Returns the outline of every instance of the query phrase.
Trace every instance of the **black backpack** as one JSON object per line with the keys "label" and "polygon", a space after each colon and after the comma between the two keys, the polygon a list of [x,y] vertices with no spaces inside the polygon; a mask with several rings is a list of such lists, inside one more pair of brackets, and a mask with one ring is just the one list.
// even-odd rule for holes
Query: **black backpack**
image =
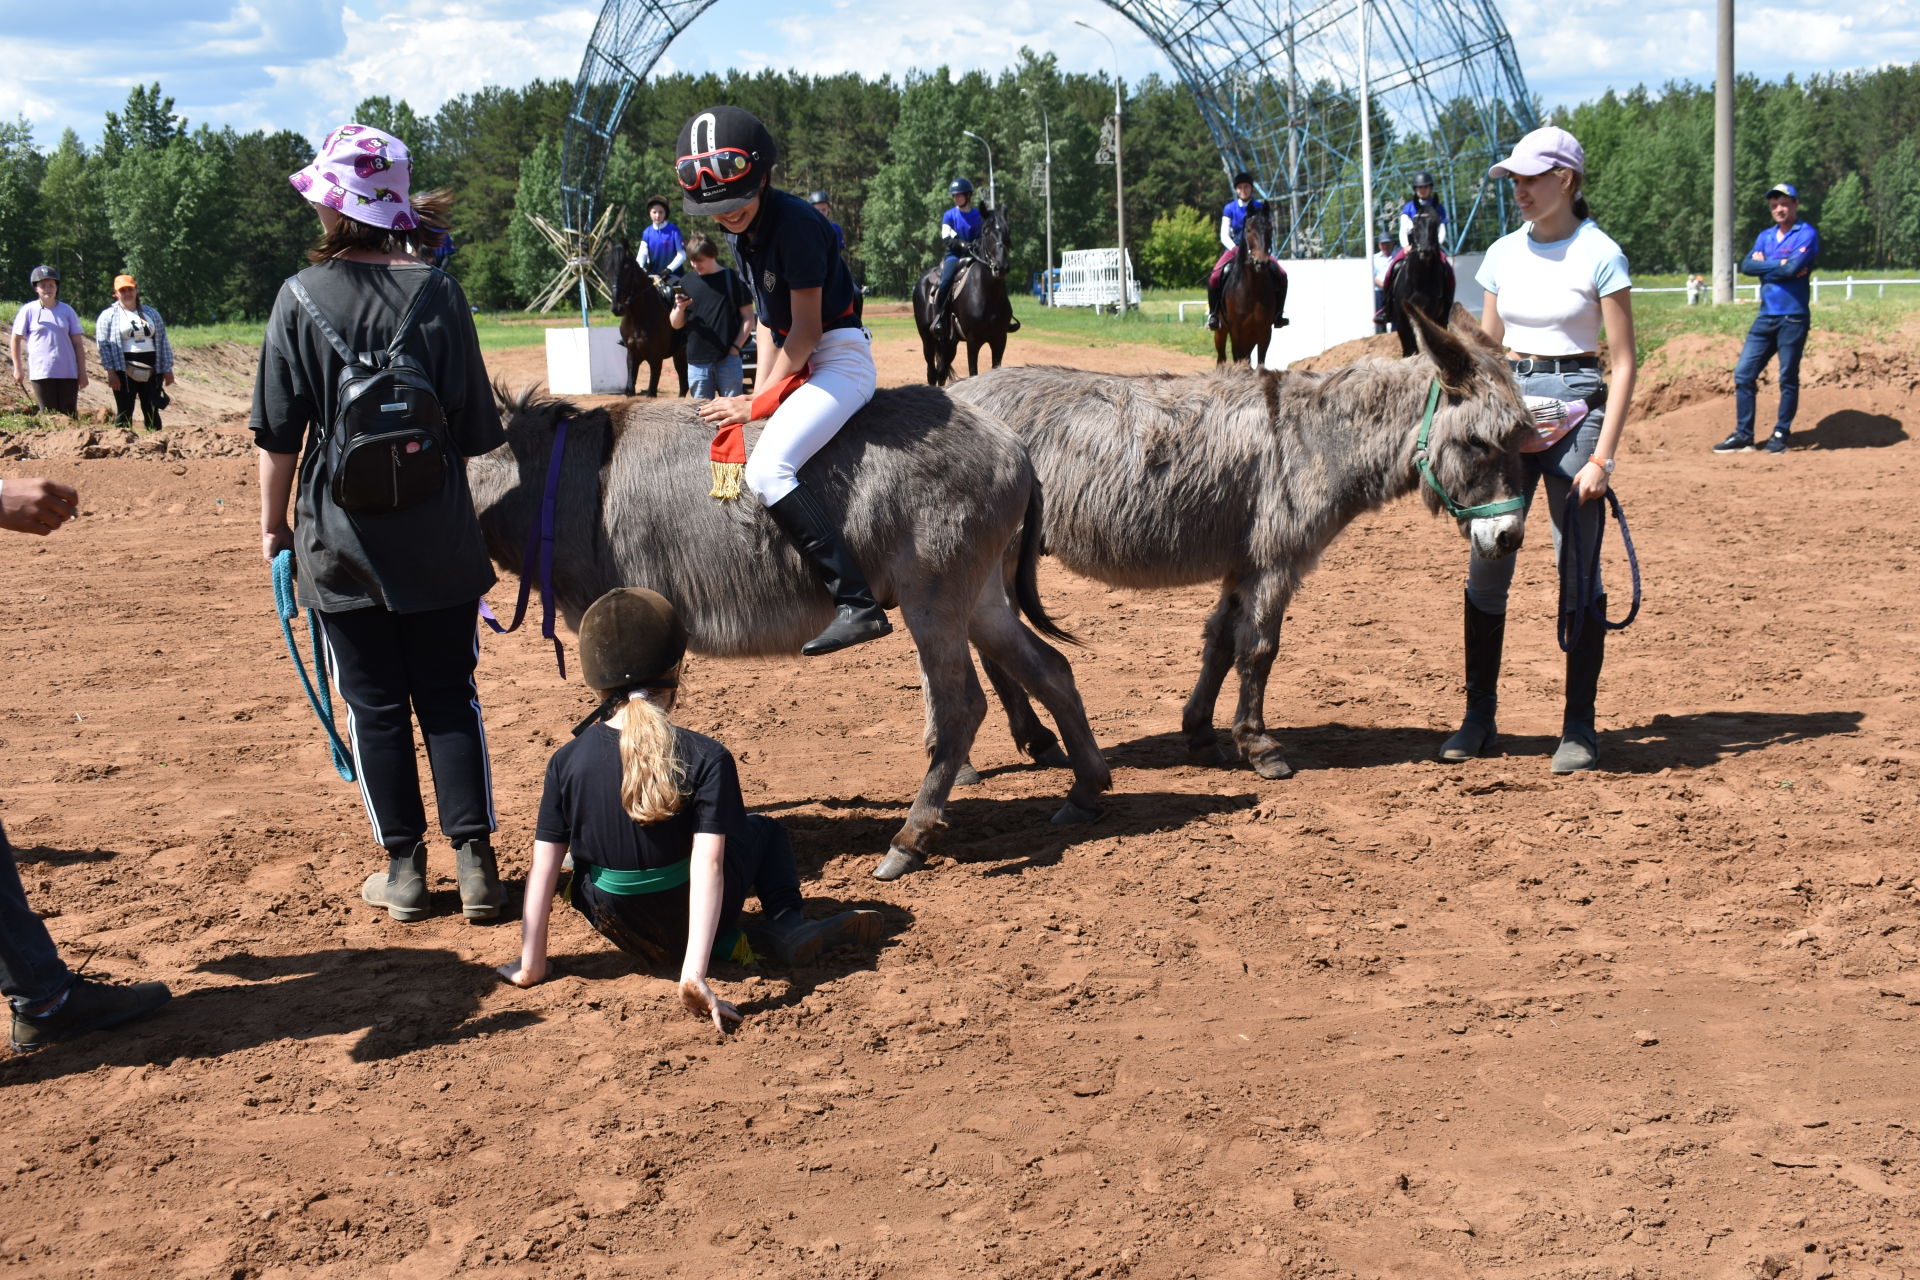
{"label": "black backpack", "polygon": [[345,363],[337,379],[335,417],[319,447],[328,450],[331,498],[342,509],[353,514],[383,514],[401,511],[440,494],[448,468],[444,411],[427,370],[401,350],[428,295],[438,282],[430,278],[415,295],[385,352],[354,353],[324,317],[297,277],[288,280],[291,292]]}

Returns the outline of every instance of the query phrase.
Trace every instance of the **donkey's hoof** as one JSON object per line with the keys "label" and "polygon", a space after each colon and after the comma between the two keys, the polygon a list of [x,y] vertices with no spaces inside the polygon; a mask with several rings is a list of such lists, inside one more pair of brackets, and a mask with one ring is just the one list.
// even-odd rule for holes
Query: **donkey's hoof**
{"label": "donkey's hoof", "polygon": [[872,872],[873,878],[883,881],[893,881],[925,867],[925,858],[896,848],[891,848]]}
{"label": "donkey's hoof", "polygon": [[1071,758],[1056,742],[1034,756],[1033,761],[1036,766],[1047,768],[1071,768]]}
{"label": "donkey's hoof", "polygon": [[963,762],[955,776],[954,785],[959,786],[977,786],[983,782],[983,777],[970,762]]}
{"label": "donkey's hoof", "polygon": [[1055,825],[1075,825],[1089,823],[1099,818],[1102,814],[1102,810],[1083,806],[1069,798],[1052,817],[1050,821]]}
{"label": "donkey's hoof", "polygon": [[1252,766],[1259,776],[1271,780],[1283,780],[1292,777],[1296,771],[1281,755],[1275,754],[1252,759]]}

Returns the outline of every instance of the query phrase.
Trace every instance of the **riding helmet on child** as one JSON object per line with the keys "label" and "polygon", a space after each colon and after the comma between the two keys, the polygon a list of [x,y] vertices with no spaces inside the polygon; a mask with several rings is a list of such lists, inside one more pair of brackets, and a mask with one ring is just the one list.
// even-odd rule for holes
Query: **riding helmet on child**
{"label": "riding helmet on child", "polygon": [[950,195],[966,194],[970,196],[975,192],[974,184],[966,177],[957,177],[950,182],[948,190]]}
{"label": "riding helmet on child", "polygon": [[808,203],[812,205],[830,204],[831,202],[828,191],[815,189],[808,195]]}
{"label": "riding helmet on child", "polygon": [[57,269],[50,265],[42,265],[33,269],[30,276],[30,283],[35,285],[44,280],[51,280],[57,283],[61,280],[61,276]]}
{"label": "riding helmet on child", "polygon": [[583,615],[578,632],[581,676],[587,687],[604,696],[600,706],[575,730],[576,734],[607,717],[626,701],[629,692],[636,689],[665,690],[679,687],[678,669],[687,648],[687,632],[670,601],[646,588],[619,588],[603,594]]}
{"label": "riding helmet on child", "polygon": [[778,157],[778,148],[766,127],[754,115],[733,106],[719,105],[695,115],[681,129],[676,150],[676,177],[683,190],[683,211],[692,216],[732,213],[748,205],[770,181],[771,171]]}
{"label": "riding helmet on child", "polygon": [[651,210],[656,206],[660,207],[667,216],[671,217],[671,209],[667,200],[661,196],[654,196],[646,202],[645,210],[650,214]]}
{"label": "riding helmet on child", "polygon": [[1242,185],[1253,186],[1255,185],[1254,179],[1250,172],[1242,171],[1235,175],[1232,181],[1232,185],[1236,188]]}
{"label": "riding helmet on child", "polygon": [[1415,174],[1412,181],[1412,186],[1416,189],[1423,187],[1430,188],[1434,186],[1434,178],[1429,172],[1421,171]]}

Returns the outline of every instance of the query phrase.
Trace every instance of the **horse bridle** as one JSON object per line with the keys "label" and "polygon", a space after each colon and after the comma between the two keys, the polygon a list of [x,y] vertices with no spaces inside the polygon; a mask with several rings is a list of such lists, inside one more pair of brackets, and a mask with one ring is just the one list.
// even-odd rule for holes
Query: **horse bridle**
{"label": "horse bridle", "polygon": [[1416,467],[1427,485],[1438,495],[1446,510],[1456,519],[1475,519],[1502,515],[1522,509],[1526,500],[1520,496],[1469,506],[1460,506],[1441,484],[1433,471],[1428,452],[1429,439],[1442,389],[1438,379],[1431,380],[1424,413],[1415,442],[1414,459]]}

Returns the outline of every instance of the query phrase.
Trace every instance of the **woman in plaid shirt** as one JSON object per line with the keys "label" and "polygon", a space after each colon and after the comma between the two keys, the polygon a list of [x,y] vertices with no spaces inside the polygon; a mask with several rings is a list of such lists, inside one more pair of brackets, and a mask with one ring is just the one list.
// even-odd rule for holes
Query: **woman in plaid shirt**
{"label": "woman in plaid shirt", "polygon": [[116,424],[129,425],[134,402],[138,399],[145,429],[156,431],[161,428],[160,412],[167,402],[163,387],[173,385],[173,358],[165,327],[156,309],[141,302],[135,278],[123,273],[114,280],[117,300],[98,316],[95,333],[100,359],[117,406]]}

